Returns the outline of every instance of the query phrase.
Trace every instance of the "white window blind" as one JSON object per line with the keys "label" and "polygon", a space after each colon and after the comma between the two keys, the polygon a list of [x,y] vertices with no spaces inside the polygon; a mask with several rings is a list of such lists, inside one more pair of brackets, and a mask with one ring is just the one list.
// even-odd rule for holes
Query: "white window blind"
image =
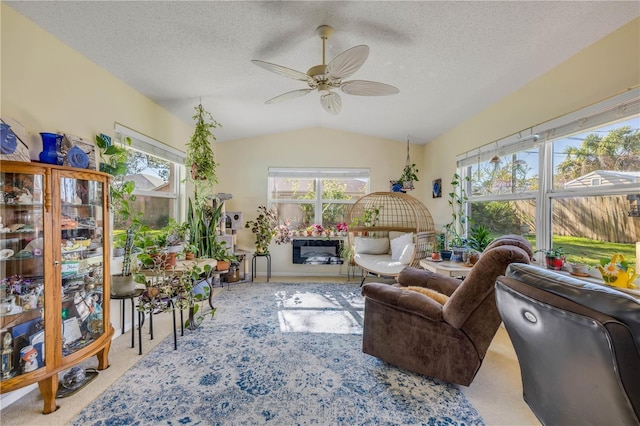
{"label": "white window blind", "polygon": [[186,157],[185,153],[167,145],[159,141],[120,124],[115,122],[115,132],[119,139],[121,135],[131,137],[131,146],[138,150],[155,156],[175,163],[183,165]]}
{"label": "white window blind", "polygon": [[[540,146],[544,141],[563,137],[580,132],[640,113],[640,89],[633,89],[619,95],[580,110],[529,128],[462,154],[457,157],[457,163],[458,167],[470,166],[478,162],[486,161],[495,155],[505,155]],[[534,135],[538,136],[537,140]]]}

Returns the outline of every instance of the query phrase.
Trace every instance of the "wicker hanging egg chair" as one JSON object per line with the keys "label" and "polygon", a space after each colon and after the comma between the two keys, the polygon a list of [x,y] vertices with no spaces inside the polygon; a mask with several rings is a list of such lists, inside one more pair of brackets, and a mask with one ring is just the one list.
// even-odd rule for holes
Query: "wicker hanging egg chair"
{"label": "wicker hanging egg chair", "polygon": [[[436,249],[436,235],[434,223],[429,210],[423,203],[408,194],[396,192],[376,192],[365,195],[353,204],[347,215],[347,223],[349,223],[349,243],[353,249],[355,263],[366,272],[379,276],[387,276],[394,277],[406,266],[418,267],[420,261]],[[361,262],[355,248],[355,238],[360,237],[389,238],[390,233],[414,233],[415,250],[412,258],[408,264],[399,265],[391,264],[385,265],[381,257],[377,259],[375,265],[369,262]]]}

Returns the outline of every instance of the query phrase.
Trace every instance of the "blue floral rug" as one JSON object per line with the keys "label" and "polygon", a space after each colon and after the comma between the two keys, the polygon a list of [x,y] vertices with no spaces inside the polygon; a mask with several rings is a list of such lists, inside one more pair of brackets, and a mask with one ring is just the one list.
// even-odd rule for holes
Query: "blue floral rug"
{"label": "blue floral rug", "polygon": [[309,283],[297,284],[275,283],[248,283],[232,286],[230,291],[224,290],[213,300],[217,310],[214,319],[207,318],[197,330],[187,332],[178,341],[178,350],[174,352],[172,335],[160,344],[77,416],[72,423],[76,425],[140,425],[144,424],[231,425],[484,425],[481,416],[456,386],[398,369],[361,352],[363,302],[358,284]]}

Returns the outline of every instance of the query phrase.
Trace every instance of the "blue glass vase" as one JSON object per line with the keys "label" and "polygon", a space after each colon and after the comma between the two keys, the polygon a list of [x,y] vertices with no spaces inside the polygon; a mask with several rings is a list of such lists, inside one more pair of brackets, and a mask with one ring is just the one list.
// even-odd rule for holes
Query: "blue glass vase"
{"label": "blue glass vase", "polygon": [[62,155],[60,151],[63,135],[59,135],[54,133],[40,133],[42,139],[43,145],[43,151],[39,155],[40,162],[51,164],[62,165],[64,160]]}

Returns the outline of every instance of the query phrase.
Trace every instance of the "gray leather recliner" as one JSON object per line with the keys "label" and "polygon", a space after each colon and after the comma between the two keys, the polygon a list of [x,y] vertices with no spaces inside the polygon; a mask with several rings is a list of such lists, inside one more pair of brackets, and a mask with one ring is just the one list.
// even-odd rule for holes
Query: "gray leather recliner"
{"label": "gray leather recliner", "polygon": [[632,296],[602,285],[588,283],[531,265],[515,263],[509,266],[505,275],[498,278],[496,285],[496,300],[499,311],[517,354],[521,370],[524,399],[541,422],[546,425],[640,425],[640,300]]}

